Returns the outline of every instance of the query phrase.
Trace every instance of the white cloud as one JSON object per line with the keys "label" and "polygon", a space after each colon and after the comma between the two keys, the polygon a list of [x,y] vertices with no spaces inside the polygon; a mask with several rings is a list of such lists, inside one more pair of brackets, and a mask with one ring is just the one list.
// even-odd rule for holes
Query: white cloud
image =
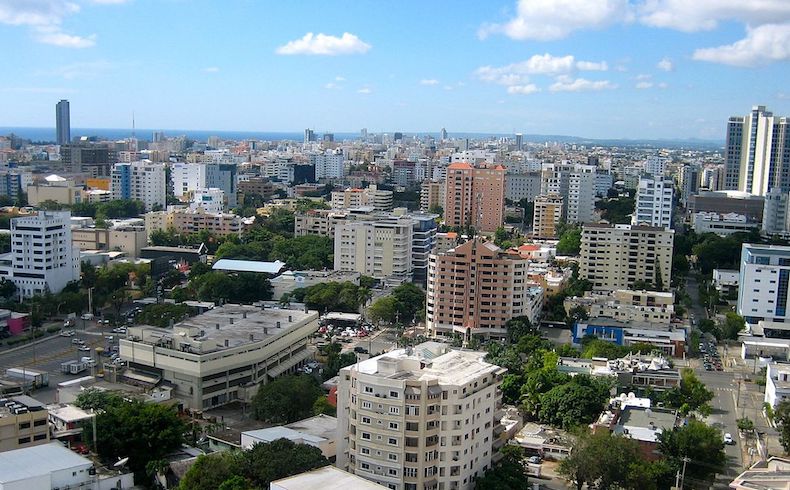
{"label": "white cloud", "polygon": [[535,84],[528,84],[526,85],[515,85],[507,87],[507,92],[510,94],[514,94],[527,95],[541,91]]}
{"label": "white cloud", "polygon": [[763,65],[773,62],[790,60],[790,23],[783,24],[767,24],[752,28],[747,28],[747,37],[732,44],[709,48],[697,49],[693,55],[693,59],[697,60],[743,67]]}
{"label": "white cloud", "polygon": [[608,64],[605,62],[599,62],[579,61],[576,66],[578,70],[583,71],[608,71]]}
{"label": "white cloud", "polygon": [[336,76],[335,79],[335,81],[341,82],[346,80],[347,79],[341,76]]}
{"label": "white cloud", "polygon": [[547,75],[552,76],[571,73],[577,70],[582,71],[604,71],[609,68],[606,62],[577,61],[573,55],[553,56],[547,53],[542,55],[535,55],[524,61],[500,67],[485,66],[478,68],[475,72],[476,76],[483,81],[495,83],[507,86],[520,85],[526,85],[529,81],[529,75]]}
{"label": "white cloud", "polygon": [[638,89],[647,89],[652,88],[654,84],[652,82],[646,81],[641,81],[636,84],[635,88]]}
{"label": "white cloud", "polygon": [[515,40],[533,40],[544,41],[560,39],[577,30],[602,28],[618,22],[629,21],[632,17],[632,10],[628,0],[518,0],[515,17],[502,24],[485,24],[478,31],[479,38],[484,38],[492,34],[503,34]]}
{"label": "white cloud", "polygon": [[371,49],[371,45],[366,43],[359,39],[356,35],[346,32],[339,37],[321,33],[315,34],[309,32],[301,38],[290,42],[276,49],[276,53],[282,55],[326,55],[330,56],[354,54],[363,54]]}
{"label": "white cloud", "polygon": [[652,75],[646,74],[640,74],[635,77],[634,76],[634,80],[639,81],[646,81],[651,79],[652,77]]}
{"label": "white cloud", "polygon": [[329,82],[324,85],[324,88],[330,90],[340,89],[343,88],[339,85],[333,82]]}
{"label": "white cloud", "polygon": [[84,48],[93,47],[95,44],[96,35],[91,35],[86,37],[75,35],[71,35],[57,30],[49,31],[39,31],[35,36],[38,41],[42,43],[60,47],[73,48]]}
{"label": "white cloud", "polygon": [[715,29],[721,21],[737,21],[750,25],[758,25],[776,22],[790,21],[790,3],[786,0],[645,0],[639,8],[639,17],[641,22],[654,27],[669,28],[687,32]]}
{"label": "white cloud", "polygon": [[664,57],[656,64],[657,68],[663,71],[669,72],[674,70],[674,65],[673,61],[669,58],[668,57]]}
{"label": "white cloud", "polygon": [[211,66],[203,69],[202,71],[206,73],[218,73],[220,70],[220,68],[215,66]]}
{"label": "white cloud", "polygon": [[358,93],[363,94],[371,94],[373,90],[367,87],[364,87],[357,90]]}
{"label": "white cloud", "polygon": [[445,85],[444,87],[443,85],[443,90],[449,91],[454,90],[454,87],[451,85]]}
{"label": "white cloud", "polygon": [[553,84],[549,88],[550,91],[555,92],[569,92],[594,91],[614,89],[618,86],[607,80],[593,81],[581,78],[574,79],[567,76],[559,76]]}
{"label": "white cloud", "polygon": [[113,63],[103,60],[98,60],[89,62],[78,62],[58,67],[51,71],[41,74],[45,76],[56,76],[61,77],[67,80],[78,79],[89,79],[94,78],[120,66],[131,66],[127,63]]}
{"label": "white cloud", "polygon": [[419,81],[420,85],[433,86],[440,84],[439,80],[433,79],[423,79]]}
{"label": "white cloud", "polygon": [[657,87],[661,89],[665,89],[668,88],[668,84],[665,82],[662,82],[658,83]]}

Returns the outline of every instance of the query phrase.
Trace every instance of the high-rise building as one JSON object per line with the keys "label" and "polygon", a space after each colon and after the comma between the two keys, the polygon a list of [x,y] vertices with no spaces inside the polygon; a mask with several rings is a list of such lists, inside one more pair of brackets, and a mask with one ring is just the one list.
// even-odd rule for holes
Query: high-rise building
{"label": "high-rise building", "polygon": [[78,143],[61,145],[60,150],[61,162],[65,173],[84,173],[93,178],[106,178],[110,177],[111,169],[113,164],[118,163],[118,152],[109,143],[103,142],[96,143],[88,141],[82,141]]}
{"label": "high-rise building", "polygon": [[684,165],[680,170],[679,180],[680,194],[680,200],[685,208],[687,206],[690,196],[698,192],[699,191],[700,173],[699,168],[695,165]]}
{"label": "high-rise building", "polygon": [[162,207],[166,206],[166,164],[154,163],[146,160],[132,163],[118,163],[113,166],[111,188],[113,199],[127,199],[138,200],[144,203],[146,210],[151,210],[157,206]]}
{"label": "high-rise building", "polygon": [[557,194],[563,198],[563,219],[570,223],[583,223],[595,221],[596,167],[589,165],[561,163],[557,164],[545,164],[542,170],[541,195]]}
{"label": "high-rise building", "polygon": [[765,196],[761,229],[763,233],[770,235],[777,234],[782,234],[790,231],[790,209],[787,208],[790,204],[790,194],[783,192],[777,188],[773,188]]}
{"label": "high-rise building", "polygon": [[427,279],[429,260],[430,255],[433,251],[436,244],[437,225],[436,218],[439,216],[435,214],[421,214],[415,213],[407,216],[413,221],[412,236],[412,282],[425,286]]}
{"label": "high-rise building", "polygon": [[343,153],[339,151],[329,151],[322,154],[310,154],[310,162],[315,168],[315,179],[338,179],[343,178],[345,171],[345,159]]}
{"label": "high-rise building", "polygon": [[333,191],[331,195],[331,207],[334,209],[342,209],[364,207],[368,206],[372,207],[377,211],[387,211],[392,210],[394,191],[378,189],[376,185],[369,185],[366,189],[350,188],[340,191]]}
{"label": "high-rise building", "polygon": [[393,136],[393,140],[396,142],[404,140],[403,139],[403,133],[401,132],[395,132]]}
{"label": "high-rise building", "polygon": [[70,110],[69,101],[64,99],[59,101],[56,105],[56,141],[58,145],[64,145],[70,143],[71,139],[70,128]]}
{"label": "high-rise building", "polygon": [[170,164],[171,176],[171,183],[174,196],[180,198],[185,195],[198,189],[206,187],[206,164],[202,163],[195,163],[177,162]]}
{"label": "high-rise building", "polygon": [[411,280],[413,271],[412,256],[413,221],[406,217],[392,217],[374,220],[347,221],[335,226],[334,247],[334,270],[353,271],[382,280],[390,280],[395,283]]}
{"label": "high-rise building", "polygon": [[334,142],[334,134],[332,133],[324,133],[322,139],[325,142]]}
{"label": "high-rise building", "polygon": [[779,117],[767,112],[765,106],[754,106],[749,115],[730,117],[728,121],[725,154],[726,175],[725,180],[725,189],[742,191],[763,197],[771,188],[778,187],[785,192],[790,191],[790,120],[786,117]]}
{"label": "high-rise building", "polygon": [[660,177],[664,175],[666,167],[667,159],[662,157],[656,156],[651,156],[647,158],[644,164],[644,173],[653,176]]}
{"label": "high-rise building", "polygon": [[640,281],[653,287],[649,289],[664,290],[671,282],[671,273],[674,231],[667,228],[636,225],[592,223],[582,226],[579,276],[590,281],[595,291],[625,289],[634,289],[634,283]]}
{"label": "high-rise building", "polygon": [[557,232],[557,226],[562,219],[562,215],[563,201],[562,197],[556,194],[551,194],[544,196],[539,196],[534,200],[533,217],[533,235],[537,238],[556,238]]}
{"label": "high-rise building", "polygon": [[523,150],[522,149],[523,141],[523,134],[521,133],[516,133],[515,136],[515,149],[519,151]]}
{"label": "high-rise building", "polygon": [[423,212],[427,212],[441,208],[445,205],[445,182],[440,182],[429,180],[424,180],[421,185],[420,206],[420,210]]}
{"label": "high-rise building", "polygon": [[748,324],[755,324],[761,320],[777,322],[788,322],[790,318],[787,307],[790,294],[790,247],[785,246],[754,244],[743,243],[741,256],[737,306],[737,313],[743,317]]}
{"label": "high-rise building", "polygon": [[453,227],[465,227],[470,226],[478,230],[490,232],[495,230],[503,224],[504,216],[505,169],[501,166],[482,167],[476,168],[468,163],[453,163],[447,167],[447,177],[445,189],[445,225]]}
{"label": "high-rise building", "polygon": [[33,177],[31,172],[26,171],[10,170],[0,170],[0,196],[8,196],[11,200],[16,201],[26,192],[27,187],[33,183]]}
{"label": "high-rise building", "polygon": [[541,188],[541,173],[536,171],[522,173],[508,173],[505,178],[506,182],[506,190],[505,195],[507,199],[516,202],[525,199],[532,201],[540,194]]}
{"label": "high-rise building", "polygon": [[442,128],[440,132],[440,140],[442,141],[446,141],[448,138],[448,134],[445,128]]}
{"label": "high-rise building", "polygon": [[208,163],[206,166],[206,182],[205,187],[221,189],[224,192],[226,204],[229,208],[235,208],[238,204],[237,196],[238,192],[238,185],[237,168],[236,164],[228,163]]}
{"label": "high-rise building", "polygon": [[361,138],[363,142],[366,142],[368,138],[368,132],[367,128],[363,128],[360,133]]}
{"label": "high-rise building", "polygon": [[530,286],[527,281],[527,271],[530,260],[519,255],[504,252],[493,243],[477,239],[472,239],[440,255],[431,254],[429,262],[426,302],[426,328],[431,336],[444,338],[461,335],[468,339],[473,335],[488,338],[501,338],[507,335],[505,324],[509,319],[520,316],[526,316],[537,322],[543,299],[543,290],[536,285]]}
{"label": "high-rise building", "polygon": [[644,225],[656,227],[672,227],[672,218],[674,183],[670,177],[655,176],[646,174],[639,178],[635,211],[632,217],[632,225]]}
{"label": "high-rise building", "polygon": [[70,282],[78,280],[80,272],[79,251],[73,247],[70,222],[71,212],[39,211],[37,215],[15,218],[11,219],[11,243],[10,264],[0,265],[2,276],[13,282],[17,288],[17,292],[22,299],[49,292],[57,294]]}
{"label": "high-rise building", "polygon": [[494,455],[506,441],[500,437],[501,382],[506,369],[485,362],[485,352],[450,350],[447,344],[427,342],[413,348],[399,349],[352,365],[341,370],[337,396],[338,406],[337,467],[392,489],[404,490],[421,489],[446,489],[471,490],[479,477],[492,467]]}
{"label": "high-rise building", "polygon": [[223,190],[216,188],[200,188],[195,190],[190,205],[190,209],[196,211],[201,211],[212,214],[218,214],[222,213],[225,205],[225,196]]}
{"label": "high-rise building", "polygon": [[308,144],[308,143],[316,141],[315,132],[311,129],[308,128],[304,130],[304,144]]}

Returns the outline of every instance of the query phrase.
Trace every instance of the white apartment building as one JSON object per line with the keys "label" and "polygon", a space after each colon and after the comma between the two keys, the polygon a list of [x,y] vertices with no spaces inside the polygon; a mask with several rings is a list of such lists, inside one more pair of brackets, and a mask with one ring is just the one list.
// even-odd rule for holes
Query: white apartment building
{"label": "white apartment building", "polygon": [[331,194],[331,207],[334,209],[342,209],[372,206],[377,211],[388,211],[392,209],[393,205],[393,191],[385,190],[379,190],[376,185],[371,185],[364,189],[354,188],[349,188],[342,191],[333,191]]}
{"label": "white apartment building", "polygon": [[113,165],[112,173],[111,188],[113,199],[127,199],[138,200],[144,203],[146,210],[152,210],[155,206],[166,206],[166,165],[147,161],[127,163],[118,163]]}
{"label": "white apartment building", "polygon": [[790,400],[790,364],[772,362],[767,364],[764,402],[770,404],[774,410],[780,402]]}
{"label": "white apartment building", "polygon": [[637,190],[636,208],[632,218],[632,225],[643,225],[657,227],[671,227],[672,223],[672,218],[674,183],[671,178],[657,177],[648,175],[644,175],[639,178],[639,182]]}
{"label": "white apartment building", "polygon": [[650,156],[644,163],[644,171],[646,174],[660,178],[664,175],[668,159],[663,157],[655,156]]}
{"label": "white apartment building", "polygon": [[37,215],[11,219],[11,252],[2,256],[3,260],[0,266],[0,276],[12,281],[17,286],[17,292],[21,298],[27,298],[50,291],[54,294],[60,292],[69,282],[78,280],[80,275],[79,250],[73,246],[70,222],[70,212],[39,211]]}
{"label": "white apartment building", "polygon": [[601,197],[606,197],[609,190],[613,188],[614,183],[614,179],[611,173],[607,171],[601,169],[597,169],[595,179],[595,192],[596,196]]}
{"label": "white apartment building", "polygon": [[541,179],[541,195],[558,194],[563,198],[563,219],[570,223],[585,223],[595,221],[596,166],[590,165],[562,163],[558,164],[543,164]]}
{"label": "white apartment building", "polygon": [[413,270],[412,251],[413,220],[407,217],[391,217],[370,221],[347,221],[337,225],[335,229],[334,246],[334,269],[341,271],[355,271],[379,279],[387,279],[397,282],[402,282],[411,278]]}
{"label": "white apartment building", "polygon": [[327,152],[323,154],[314,154],[310,155],[310,163],[315,166],[315,179],[339,179],[343,177],[345,173],[345,159],[342,152]]}
{"label": "white apartment building", "polygon": [[224,191],[217,188],[196,188],[194,192],[190,205],[190,209],[194,211],[202,210],[204,212],[218,214],[223,212],[225,201]]}
{"label": "white apartment building", "polygon": [[790,285],[790,247],[784,246],[752,244],[745,243],[742,247],[737,307],[737,313],[743,317],[748,324],[754,324],[762,320],[781,322],[788,321],[789,315],[787,310]]}
{"label": "white apartment building", "polygon": [[[635,281],[644,281],[660,289],[671,284],[671,272],[674,231],[667,228],[618,224],[593,223],[582,226],[579,275],[593,284],[593,290],[603,290],[632,289]],[[659,288],[658,281],[663,287]]]}
{"label": "white apartment building", "polygon": [[516,202],[526,198],[528,201],[532,201],[541,193],[541,173],[537,171],[525,173],[507,173],[505,177],[506,188],[505,193],[505,197],[510,200]]}
{"label": "white apartment building", "polygon": [[500,437],[501,382],[506,369],[484,362],[485,352],[452,351],[447,344],[428,342],[412,348],[396,350],[341,369],[338,391],[338,430],[337,467],[395,490],[471,490],[476,482],[492,465],[492,458],[504,442]]}
{"label": "white apartment building", "polygon": [[779,188],[772,188],[765,196],[763,211],[763,216],[761,230],[765,233],[770,235],[775,234],[783,234],[790,231],[790,211],[787,206],[790,204],[789,194],[783,191]]}
{"label": "white apartment building", "polygon": [[170,164],[171,174],[171,180],[174,196],[180,198],[189,193],[202,188],[206,187],[206,163],[195,163],[177,162]]}

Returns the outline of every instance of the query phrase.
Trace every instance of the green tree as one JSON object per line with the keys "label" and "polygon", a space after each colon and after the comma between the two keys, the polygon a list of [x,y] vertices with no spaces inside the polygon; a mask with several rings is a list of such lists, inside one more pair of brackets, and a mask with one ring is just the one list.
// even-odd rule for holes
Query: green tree
{"label": "green tree", "polygon": [[316,399],[313,405],[313,415],[319,415],[323,414],[332,416],[336,416],[336,407],[332,406],[329,402],[327,396],[323,395]]}
{"label": "green tree", "polygon": [[563,231],[556,248],[556,253],[559,255],[578,255],[581,247],[581,228],[577,226],[573,226]]}
{"label": "green tree", "polygon": [[571,453],[567,458],[561,461],[558,470],[563,476],[576,483],[576,488],[580,490],[585,484],[600,489],[635,488],[627,485],[634,475],[631,468],[641,463],[639,447],[636,441],[620,436],[614,435],[607,431],[599,431],[592,433],[585,428],[577,432]]}
{"label": "green tree", "polygon": [[14,297],[16,294],[17,289],[15,283],[6,279],[5,277],[0,280],[0,297],[1,297],[7,300]]}
{"label": "green tree", "polygon": [[722,334],[725,339],[734,340],[738,338],[738,333],[745,329],[745,321],[743,317],[734,312],[726,312],[725,319],[722,329]]}
{"label": "green tree", "polygon": [[600,413],[604,407],[609,395],[609,385],[602,380],[581,374],[573,377],[570,382],[554,387],[540,397],[540,409],[538,413],[539,420],[544,423],[568,429],[578,425],[592,422]]}
{"label": "green tree", "polygon": [[338,374],[339,370],[344,367],[349,366],[357,362],[357,355],[353,352],[347,352],[341,354],[339,350],[336,351],[332,351],[328,356],[326,364],[323,371],[323,376],[324,380],[330,379]]}
{"label": "green tree", "polygon": [[681,379],[680,386],[671,389],[664,392],[662,399],[669,407],[679,410],[681,414],[685,415],[694,412],[704,415],[709,415],[712,409],[709,403],[715,395],[696,377],[692,369],[684,368],[681,372]]}
{"label": "green tree", "polygon": [[[773,411],[773,419],[781,431],[780,442],[786,453],[790,453],[790,401],[786,400],[780,402]],[[766,412],[770,412],[768,409]]]}
{"label": "green tree", "polygon": [[715,474],[724,472],[726,460],[722,435],[719,430],[695,419],[690,419],[687,424],[673,429],[661,432],[658,437],[658,450],[675,471],[682,469],[684,458],[689,458],[686,468],[686,479],[691,480],[712,482]]}
{"label": "green tree", "polygon": [[536,333],[529,318],[524,316],[520,317],[516,317],[509,320],[504,324],[507,332],[507,339],[509,343],[516,343],[522,336]]}
{"label": "green tree", "polygon": [[310,416],[315,402],[323,393],[314,377],[303,375],[280,377],[260,387],[252,403],[256,419],[272,423],[290,423]]}
{"label": "green tree", "polygon": [[505,445],[499,450],[503,458],[486,471],[484,475],[475,481],[475,490],[527,490],[531,488],[528,483],[528,475],[522,460],[522,450],[519,446]]}
{"label": "green tree", "polygon": [[189,310],[187,306],[182,304],[176,304],[163,303],[159,304],[154,304],[145,306],[135,320],[141,324],[145,324],[163,328],[169,327],[172,324],[178,323],[188,317]]}

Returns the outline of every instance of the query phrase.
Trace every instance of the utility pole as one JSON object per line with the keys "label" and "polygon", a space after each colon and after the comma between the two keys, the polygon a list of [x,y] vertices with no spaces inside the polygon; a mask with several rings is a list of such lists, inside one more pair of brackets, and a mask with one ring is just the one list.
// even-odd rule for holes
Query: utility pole
{"label": "utility pole", "polygon": [[683,462],[682,473],[680,481],[680,485],[678,488],[682,489],[684,484],[685,475],[687,462],[691,461],[688,457],[684,457],[682,460]]}

